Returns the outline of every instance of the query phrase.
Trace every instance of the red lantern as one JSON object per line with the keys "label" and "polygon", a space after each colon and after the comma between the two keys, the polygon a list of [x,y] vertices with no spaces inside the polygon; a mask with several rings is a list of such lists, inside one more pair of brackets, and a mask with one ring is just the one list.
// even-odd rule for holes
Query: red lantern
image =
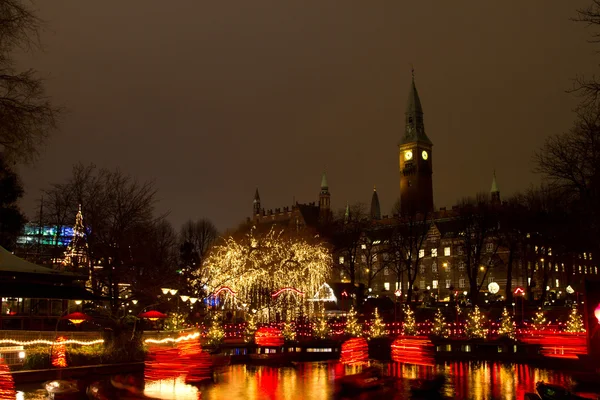
{"label": "red lantern", "polygon": [[167,318],[167,315],[160,312],[158,311],[152,310],[139,314],[138,317],[143,318],[149,319],[151,321],[155,321],[159,319],[163,319]]}
{"label": "red lantern", "polygon": [[595,316],[598,321],[599,325],[600,323],[600,302],[595,309],[594,312],[594,314]]}
{"label": "red lantern", "polygon": [[90,316],[80,312],[75,312],[73,313],[72,313],[62,317],[62,319],[64,319],[68,320],[73,323],[73,324],[78,325],[85,321],[93,319]]}

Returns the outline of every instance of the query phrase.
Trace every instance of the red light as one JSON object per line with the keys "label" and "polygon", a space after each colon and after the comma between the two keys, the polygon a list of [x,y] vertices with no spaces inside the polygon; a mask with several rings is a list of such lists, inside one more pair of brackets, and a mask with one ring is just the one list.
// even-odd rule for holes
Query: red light
{"label": "red light", "polygon": [[352,338],[343,343],[341,347],[341,355],[340,359],[343,364],[353,365],[360,364],[368,362],[368,344],[365,338]]}
{"label": "red light", "polygon": [[228,292],[232,295],[235,296],[236,294],[237,293],[230,288],[228,287],[222,287],[216,291],[213,295],[214,296],[216,296],[223,291],[227,291]]}
{"label": "red light", "polygon": [[66,356],[66,347],[62,342],[66,341],[65,337],[61,336],[57,338],[56,343],[52,348],[51,362],[53,366],[58,367],[67,367]]}
{"label": "red light", "polygon": [[280,294],[285,291],[290,291],[302,296],[304,295],[304,293],[292,287],[285,287],[272,294],[272,297],[276,297]]}
{"label": "red light", "polygon": [[433,353],[433,345],[427,337],[416,337],[410,339],[400,338],[395,340],[391,345],[392,351],[392,361],[420,365],[434,366]]}
{"label": "red light", "polygon": [[524,289],[520,287],[517,287],[514,292],[515,295],[522,294],[524,294]]}
{"label": "red light", "polygon": [[595,309],[594,312],[594,314],[600,325],[600,302]]}
{"label": "red light", "polygon": [[279,347],[283,345],[283,336],[281,332],[278,328],[266,327],[260,327],[255,333],[255,342],[258,346],[269,347]]}

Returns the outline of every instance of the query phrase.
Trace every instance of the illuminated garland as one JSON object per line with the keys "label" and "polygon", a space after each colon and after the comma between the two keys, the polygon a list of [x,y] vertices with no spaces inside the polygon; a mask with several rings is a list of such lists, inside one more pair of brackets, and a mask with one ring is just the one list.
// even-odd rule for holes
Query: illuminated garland
{"label": "illuminated garland", "polygon": [[271,295],[272,297],[276,297],[280,294],[287,291],[298,294],[298,295],[303,296],[304,296],[304,293],[292,287],[286,287],[279,290]]}
{"label": "illuminated garland", "polygon": [[314,332],[314,337],[321,339],[325,339],[329,336],[330,330],[324,310],[322,309],[313,328]]}
{"label": "illuminated garland", "polygon": [[250,343],[254,341],[254,336],[257,329],[256,318],[255,314],[250,314],[249,318],[244,331],[244,340],[246,343]]}
{"label": "illuminated garland", "polygon": [[184,336],[183,336],[176,338],[151,339],[151,338],[145,340],[144,342],[146,343],[157,344],[174,343],[178,343],[192,340],[196,339],[200,337],[200,333],[196,331],[196,333],[191,334]]}
{"label": "illuminated garland", "polygon": [[[10,344],[20,346],[41,345],[39,344],[50,345],[54,345],[57,341],[42,340],[42,339],[27,341],[21,341],[9,339],[1,339],[0,344]],[[65,345],[74,344],[84,346],[95,345],[104,343],[104,339],[100,339],[84,342],[86,341],[70,340],[71,339],[61,342]]]}
{"label": "illuminated garland", "polygon": [[211,326],[208,332],[207,331],[208,343],[211,345],[219,345],[225,337],[225,332],[222,325],[220,320],[220,316],[218,313],[214,313]]}
{"label": "illuminated garland", "polygon": [[294,325],[291,321],[290,321],[289,316],[283,326],[282,334],[285,341],[290,342],[294,341],[296,338],[296,333]]}

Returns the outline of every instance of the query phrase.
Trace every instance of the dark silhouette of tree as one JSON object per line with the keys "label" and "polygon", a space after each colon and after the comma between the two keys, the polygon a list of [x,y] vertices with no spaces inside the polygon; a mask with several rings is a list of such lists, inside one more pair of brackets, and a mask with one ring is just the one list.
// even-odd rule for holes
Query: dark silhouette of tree
{"label": "dark silhouette of tree", "polygon": [[9,250],[13,250],[18,236],[21,232],[26,219],[21,212],[17,203],[24,193],[23,188],[17,175],[7,164],[5,158],[0,156],[0,245]]}
{"label": "dark silhouette of tree", "polygon": [[59,108],[53,107],[45,93],[43,82],[36,75],[34,70],[19,71],[15,68],[13,55],[16,50],[29,51],[39,46],[39,33],[42,26],[41,20],[35,15],[32,9],[20,0],[0,0],[0,148],[9,160],[18,161],[32,161],[38,154],[38,149],[57,126],[57,118],[61,111]]}
{"label": "dark silhouette of tree", "polygon": [[[334,223],[336,228],[332,236],[332,240],[334,248],[334,253],[338,257],[337,264],[339,269],[348,276],[350,283],[354,285],[360,279],[360,252],[363,239],[363,235],[368,225],[368,219],[365,211],[366,207],[362,203],[358,203],[348,208],[348,213],[344,210],[339,213]],[[344,262],[339,262],[341,256]]]}
{"label": "dark silhouette of tree", "polygon": [[180,250],[180,260],[183,267],[190,269],[195,269],[202,265],[212,245],[218,237],[218,232],[214,224],[209,220],[204,217],[196,221],[189,220],[182,225],[179,236]]}
{"label": "dark silhouette of tree", "polygon": [[479,293],[491,269],[500,262],[497,254],[500,243],[498,236],[498,214],[496,206],[491,203],[487,194],[479,194],[474,198],[467,198],[462,200],[459,205],[457,218],[460,223],[460,229],[459,236],[462,242],[463,254],[461,258],[465,268],[465,272],[469,282],[469,298],[474,306],[478,305]]}
{"label": "dark silhouette of tree", "polygon": [[[589,77],[581,76],[577,76],[575,79],[575,83],[573,91],[580,94],[584,97],[584,106],[590,106],[596,104],[597,108],[600,92],[600,83],[596,76]],[[573,20],[577,22],[582,22],[595,29],[600,25],[600,0],[591,0],[591,4],[587,7],[583,8],[577,10],[577,16]],[[591,43],[600,43],[600,32],[594,29],[591,34],[592,38]]]}

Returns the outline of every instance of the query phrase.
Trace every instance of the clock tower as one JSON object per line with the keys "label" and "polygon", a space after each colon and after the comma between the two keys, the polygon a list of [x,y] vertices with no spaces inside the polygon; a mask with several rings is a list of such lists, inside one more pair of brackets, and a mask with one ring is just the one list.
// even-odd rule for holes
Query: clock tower
{"label": "clock tower", "polygon": [[418,213],[425,213],[433,211],[432,149],[433,145],[425,132],[423,117],[423,110],[415,84],[414,70],[405,114],[405,132],[399,146],[400,188],[400,208],[403,215]]}

